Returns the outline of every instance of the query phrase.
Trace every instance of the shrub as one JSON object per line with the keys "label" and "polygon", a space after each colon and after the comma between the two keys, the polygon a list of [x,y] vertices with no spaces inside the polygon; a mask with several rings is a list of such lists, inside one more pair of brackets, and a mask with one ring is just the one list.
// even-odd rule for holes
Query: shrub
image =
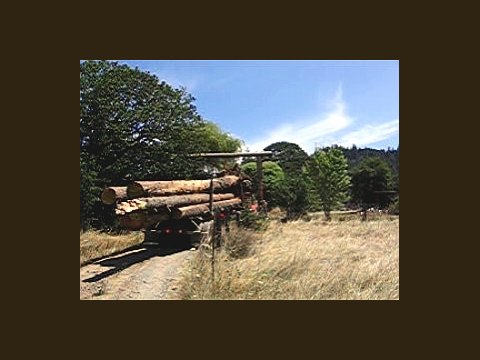
{"label": "shrub", "polygon": [[399,197],[397,196],[394,201],[390,204],[388,208],[388,212],[391,214],[399,215]]}
{"label": "shrub", "polygon": [[257,213],[246,211],[241,213],[239,225],[244,228],[251,229],[257,231],[262,231],[266,230],[268,226],[269,220],[267,215],[263,213]]}

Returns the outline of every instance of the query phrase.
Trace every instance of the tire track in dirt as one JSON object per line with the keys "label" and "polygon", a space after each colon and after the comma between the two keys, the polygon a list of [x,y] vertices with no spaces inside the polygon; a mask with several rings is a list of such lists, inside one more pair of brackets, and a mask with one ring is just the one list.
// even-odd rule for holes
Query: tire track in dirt
{"label": "tire track in dirt", "polygon": [[187,249],[167,249],[156,247],[141,247],[141,248],[104,258],[93,263],[80,268],[80,299],[109,300],[164,300],[177,298],[176,290],[178,281],[188,262],[195,252]]}

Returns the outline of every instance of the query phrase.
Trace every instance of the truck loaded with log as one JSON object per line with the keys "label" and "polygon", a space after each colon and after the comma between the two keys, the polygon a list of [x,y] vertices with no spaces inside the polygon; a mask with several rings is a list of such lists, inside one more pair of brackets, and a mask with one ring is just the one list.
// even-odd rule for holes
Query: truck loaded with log
{"label": "truck loaded with log", "polygon": [[101,193],[101,199],[104,204],[112,205],[122,227],[131,230],[144,230],[147,242],[154,240],[158,241],[170,237],[189,237],[192,243],[199,242],[212,234],[212,221],[214,216],[221,222],[228,220],[233,214],[237,215],[251,204],[251,180],[244,176],[228,175],[207,180],[139,181],[135,181],[124,187],[108,187]]}
{"label": "truck loaded with log", "polygon": [[[158,242],[166,238],[187,237],[192,244],[210,240],[215,228],[219,225],[228,225],[228,221],[234,215],[238,221],[242,211],[251,211],[258,208],[253,200],[252,191],[252,179],[247,176],[240,171],[236,170],[231,173],[224,172],[223,176],[204,180],[137,181],[133,181],[126,186],[116,186],[105,188],[101,195],[102,203],[115,206],[115,213],[122,227],[131,230],[144,230],[146,243],[152,241]],[[260,152],[256,153],[217,153],[195,154],[190,156],[216,159],[223,158],[256,157],[257,165],[258,202],[263,205],[263,179],[262,160],[271,155],[271,152]]]}

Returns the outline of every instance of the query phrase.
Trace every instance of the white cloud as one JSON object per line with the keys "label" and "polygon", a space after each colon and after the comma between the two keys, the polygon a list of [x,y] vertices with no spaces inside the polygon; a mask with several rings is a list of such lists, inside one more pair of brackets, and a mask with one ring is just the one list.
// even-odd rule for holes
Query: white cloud
{"label": "white cloud", "polygon": [[358,146],[364,146],[378,142],[389,138],[399,132],[399,120],[397,119],[395,120],[378,125],[375,126],[371,125],[367,125],[358,130],[348,133],[343,136],[335,142],[336,144],[348,147],[354,144]]}
{"label": "white cloud", "polygon": [[346,105],[343,99],[341,85],[337,91],[335,97],[330,104],[332,108],[330,112],[310,119],[300,119],[293,123],[281,125],[272,131],[266,136],[251,142],[247,142],[246,145],[250,151],[258,151],[275,142],[282,141],[292,142],[297,144],[309,153],[314,151],[316,143],[323,144],[327,136],[337,132],[346,128],[354,121],[346,112]]}
{"label": "white cloud", "polygon": [[330,111],[322,115],[308,119],[302,119],[286,124],[279,125],[262,138],[258,138],[254,141],[247,141],[244,149],[248,148],[249,151],[258,151],[275,142],[284,141],[295,143],[301,147],[308,153],[312,153],[316,146],[322,147],[335,144],[347,147],[354,145],[361,147],[369,145],[389,138],[397,134],[399,130],[399,119],[376,125],[369,124],[355,130],[349,132],[341,131],[346,129],[354,123],[354,119],[346,113],[346,104],[343,98],[342,85],[340,84],[333,99],[325,104],[330,108]]}

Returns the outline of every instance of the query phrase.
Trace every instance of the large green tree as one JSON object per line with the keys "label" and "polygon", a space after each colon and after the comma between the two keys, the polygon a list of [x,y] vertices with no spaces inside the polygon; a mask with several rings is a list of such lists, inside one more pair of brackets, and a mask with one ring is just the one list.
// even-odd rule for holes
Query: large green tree
{"label": "large green tree", "polygon": [[[240,152],[243,141],[235,138],[231,135],[225,132],[216,124],[207,120],[205,123],[198,127],[195,131],[195,136],[198,141],[197,145],[203,149],[208,149],[208,152]],[[220,170],[225,169],[230,169],[234,167],[236,163],[235,159],[209,159],[208,162],[209,167],[214,167]]]}
{"label": "large green tree", "polygon": [[295,219],[305,214],[311,205],[311,182],[306,169],[306,165],[309,158],[307,153],[297,144],[284,141],[271,144],[263,149],[266,151],[272,151],[271,161],[275,162],[281,167],[285,174],[285,180],[282,185],[281,191],[277,195],[279,206],[286,211],[286,215],[287,219]]}
{"label": "large green tree", "polygon": [[348,200],[348,192],[350,185],[350,176],[348,172],[348,162],[340,149],[334,147],[327,150],[321,150],[317,151],[312,155],[309,168],[310,174],[315,185],[321,207],[324,212],[327,219],[330,219],[330,212],[338,206]]}
{"label": "large green tree", "polygon": [[209,121],[205,121],[199,128],[196,132],[197,137],[202,146],[208,148],[212,152],[234,152],[239,151],[243,143],[241,140],[235,138],[229,134],[223,131],[218,125],[214,123]]}
{"label": "large green tree", "polygon": [[90,161],[85,155],[81,153],[80,158],[80,228],[85,228],[90,226],[94,215],[94,206],[98,198],[96,195],[100,189],[95,184],[96,174],[94,162],[91,158]]}
{"label": "large green tree", "polygon": [[85,61],[80,64],[80,101],[81,213],[84,224],[93,217],[100,218],[106,214],[100,205],[92,205],[93,198],[98,200],[99,190],[105,186],[126,184],[131,179],[155,180],[196,177],[206,161],[187,157],[189,153],[216,151],[236,151],[239,147],[238,141],[223,133],[214,124],[204,121],[197,112],[193,103],[194,98],[183,89],[176,89],[149,73],[113,62],[103,61]]}
{"label": "large green tree", "polygon": [[97,167],[98,178],[106,182],[119,181],[125,177],[160,178],[182,176],[188,175],[192,170],[185,158],[187,153],[195,148],[195,142],[191,135],[191,129],[202,125],[203,123],[193,104],[193,98],[182,89],[175,89],[164,82],[160,82],[156,76],[114,62],[96,61],[87,61],[80,64],[80,150],[94,159]]}
{"label": "large green tree", "polygon": [[286,219],[296,219],[304,215],[311,206],[312,201],[311,194],[311,182],[308,175],[304,170],[294,176],[290,175],[285,175],[285,180],[279,189],[279,193],[276,195],[278,199],[278,204],[286,213]]}
{"label": "large green tree", "polygon": [[[270,208],[279,205],[279,199],[285,178],[284,172],[281,167],[277,164],[273,162],[269,161],[263,161],[262,164],[263,174],[264,196],[265,199],[268,203]],[[245,173],[253,179],[254,191],[256,192],[258,188],[257,177],[257,166],[256,162],[252,162],[241,165],[241,168]]]}
{"label": "large green tree", "polygon": [[352,172],[352,198],[354,202],[364,208],[369,207],[376,207],[385,208],[392,199],[393,195],[389,193],[393,188],[394,184],[393,183],[392,171],[387,161],[379,157],[374,156],[363,159]]}
{"label": "large green tree", "polygon": [[[398,179],[399,173],[399,146],[397,149],[389,148],[387,150],[383,149],[361,148],[357,148],[355,145],[350,148],[344,148],[339,146],[338,148],[342,150],[349,163],[349,168],[353,169],[362,162],[363,159],[370,157],[379,157],[383,159],[388,163],[392,170],[392,174],[394,178]],[[323,149],[328,150],[328,147]]]}
{"label": "large green tree", "polygon": [[301,173],[308,160],[308,155],[298,144],[283,141],[274,143],[263,149],[266,151],[272,151],[272,156],[270,160],[277,163],[283,170],[285,174],[292,176]]}

